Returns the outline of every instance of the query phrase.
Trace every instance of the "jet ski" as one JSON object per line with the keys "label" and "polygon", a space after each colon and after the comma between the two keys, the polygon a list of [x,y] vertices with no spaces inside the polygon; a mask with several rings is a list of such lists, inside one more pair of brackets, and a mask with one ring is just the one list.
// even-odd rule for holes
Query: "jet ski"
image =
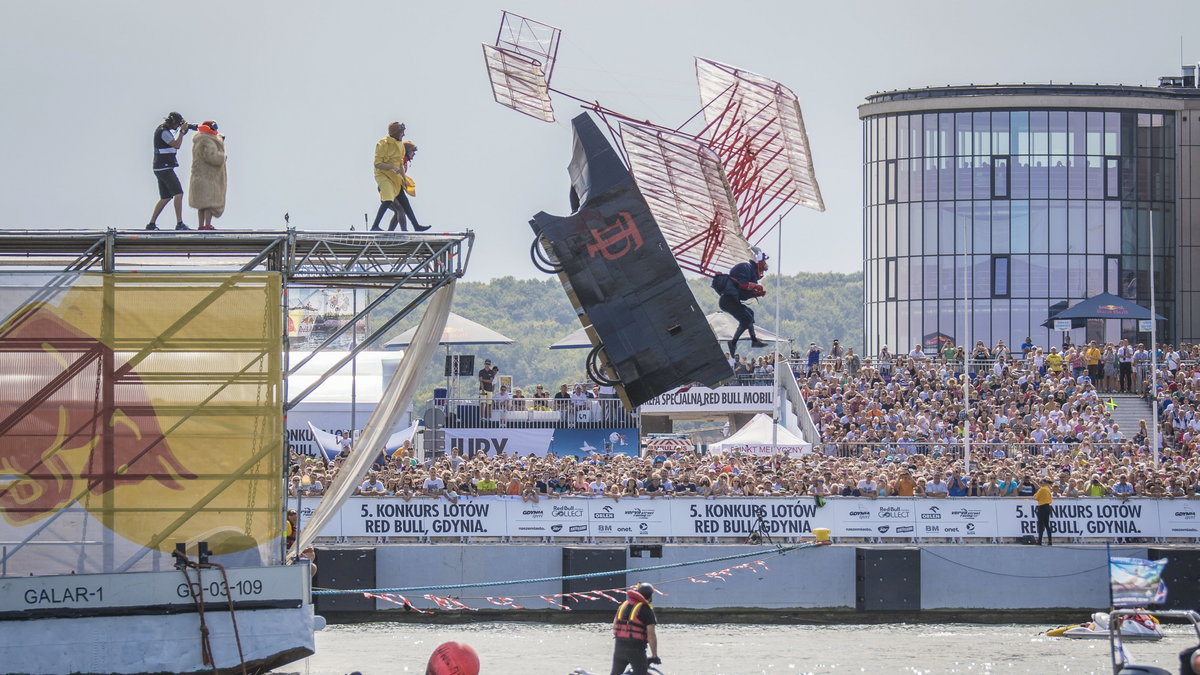
{"label": "jet ski", "polygon": [[[1120,637],[1124,640],[1155,641],[1164,638],[1158,619],[1147,613],[1123,614],[1119,628]],[[1092,620],[1081,624],[1061,627],[1046,631],[1045,635],[1053,637],[1061,637],[1073,639],[1110,639],[1110,618],[1108,612],[1096,612],[1091,615]]]}

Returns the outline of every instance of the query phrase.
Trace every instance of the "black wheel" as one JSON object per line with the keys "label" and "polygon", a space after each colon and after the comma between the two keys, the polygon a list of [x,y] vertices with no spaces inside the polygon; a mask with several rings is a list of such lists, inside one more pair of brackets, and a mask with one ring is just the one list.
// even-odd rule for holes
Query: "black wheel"
{"label": "black wheel", "polygon": [[614,380],[607,377],[598,362],[599,354],[603,348],[602,344],[591,349],[586,360],[586,368],[589,379],[603,386],[615,386],[620,384],[620,380]]}
{"label": "black wheel", "polygon": [[530,250],[530,257],[533,264],[538,270],[548,274],[557,274],[562,270],[562,266],[558,263],[550,258],[543,244],[543,240],[539,235],[533,239]]}

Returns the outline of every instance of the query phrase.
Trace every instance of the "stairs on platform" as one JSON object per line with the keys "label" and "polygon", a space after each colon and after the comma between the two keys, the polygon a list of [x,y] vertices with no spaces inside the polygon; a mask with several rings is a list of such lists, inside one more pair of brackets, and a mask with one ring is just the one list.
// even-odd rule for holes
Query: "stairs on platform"
{"label": "stairs on platform", "polygon": [[1108,406],[1112,418],[1119,426],[1126,439],[1132,439],[1137,433],[1140,420],[1146,420],[1148,427],[1151,423],[1152,411],[1150,404],[1139,396],[1132,394],[1105,394],[1101,396],[1106,404],[1111,400],[1116,404],[1115,408]]}

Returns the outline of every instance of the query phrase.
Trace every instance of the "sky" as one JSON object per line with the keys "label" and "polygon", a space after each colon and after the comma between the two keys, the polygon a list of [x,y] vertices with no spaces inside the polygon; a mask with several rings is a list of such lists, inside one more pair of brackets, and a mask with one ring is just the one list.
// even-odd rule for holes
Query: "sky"
{"label": "sky", "polygon": [[[989,3],[959,0],[738,2],[701,0],[577,2],[524,0],[443,2],[255,0],[167,3],[136,0],[0,2],[0,131],[0,203],[3,229],[140,229],[147,222],[158,192],[150,168],[152,131],[168,111],[178,110],[190,121],[217,120],[227,137],[229,187],[226,214],[215,222],[218,229],[283,229],[285,212],[300,230],[349,230],[379,206],[371,169],[373,148],[391,120],[403,121],[420,150],[409,171],[418,185],[413,207],[421,221],[439,231],[475,230],[477,236],[467,280],[541,277],[528,259],[530,216],[540,211],[568,214],[569,121],[579,110],[571,100],[556,98],[557,123],[542,123],[493,102],[480,45],[494,40],[504,8],[563,29],[554,87],[638,118],[674,127],[699,110],[692,57],[705,56],[777,79],[798,94],[827,211],[796,208],[783,223],[782,251],[771,236],[765,245],[782,272],[856,272],[862,268],[862,130],[856,108],[877,91],[962,83],[1055,82],[1155,85],[1158,76],[1179,73],[1182,27],[1200,24],[1200,3],[1193,1],[1042,0]],[[1181,45],[1184,61],[1200,62],[1200,39]],[[190,159],[190,138],[180,153],[184,186]],[[195,226],[196,215],[185,205],[185,221]],[[158,224],[174,222],[169,210]]]}

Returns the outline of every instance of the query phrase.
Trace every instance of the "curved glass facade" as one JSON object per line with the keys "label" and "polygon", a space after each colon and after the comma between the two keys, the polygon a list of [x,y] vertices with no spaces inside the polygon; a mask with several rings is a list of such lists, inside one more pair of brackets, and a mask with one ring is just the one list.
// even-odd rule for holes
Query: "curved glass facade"
{"label": "curved glass facade", "polygon": [[[1154,225],[1154,272],[1158,313],[1168,318],[1158,329],[1166,341],[1175,317],[1174,294],[1176,113],[1170,110],[960,108],[954,110],[864,115],[864,253],[865,347],[873,354],[883,345],[906,352],[919,342],[931,348],[941,340],[982,340],[990,347],[1000,339],[1015,347],[1028,335],[1040,346],[1061,345],[1062,333],[1042,327],[1050,315],[1104,291],[1149,306],[1150,227]],[[1140,338],[1135,321],[1095,321],[1070,332],[1072,342]],[[981,97],[981,103],[997,103],[998,97]]]}

